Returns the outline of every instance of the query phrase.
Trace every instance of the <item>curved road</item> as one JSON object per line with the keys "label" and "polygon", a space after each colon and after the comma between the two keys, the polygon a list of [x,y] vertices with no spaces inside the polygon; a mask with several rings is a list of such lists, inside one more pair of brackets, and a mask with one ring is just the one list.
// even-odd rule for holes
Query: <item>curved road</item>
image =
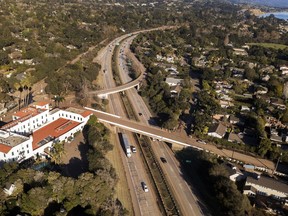
{"label": "curved road", "polygon": [[[181,212],[183,215],[188,216],[209,215],[209,211],[205,208],[205,204],[198,199],[195,195],[195,190],[191,189],[191,185],[188,185],[185,179],[184,175],[181,171],[179,161],[175,157],[173,153],[164,142],[161,142],[156,140],[152,142],[152,148],[155,155],[158,160],[160,165],[171,188],[173,195],[177,202]],[[138,60],[130,50],[130,46],[134,38],[131,37],[126,40],[120,46],[120,52],[117,57],[120,66],[119,71],[122,82],[125,83],[129,82],[131,79],[129,76],[128,69],[126,66],[126,60],[128,55],[133,64],[138,69],[141,74],[144,74],[145,70],[144,66]],[[149,109],[135,88],[133,88],[126,91],[126,93],[132,103],[133,108],[136,112],[142,114],[138,118],[143,124],[150,125],[152,116]],[[166,158],[167,162],[165,164],[160,161],[160,157]]]}
{"label": "curved road", "polygon": [[[212,145],[204,145],[196,142],[195,140],[176,132],[171,133],[160,129],[155,127],[151,127],[149,121],[152,115],[143,100],[138,94],[136,90],[132,87],[139,83],[143,76],[145,69],[142,64],[141,75],[133,83],[128,75],[125,59],[129,51],[129,47],[135,36],[135,32],[133,36],[126,35],[116,39],[109,44],[110,51],[98,56],[102,65],[102,69],[106,71],[104,74],[105,90],[90,92],[93,94],[108,93],[122,91],[128,88],[132,88],[126,91],[127,95],[133,103],[132,105],[135,111],[143,114],[138,118],[143,124],[136,126],[132,121],[122,123],[123,118],[115,117],[101,113],[96,112],[95,115],[101,120],[118,126],[135,132],[135,128],[137,128],[141,131],[146,132],[150,132],[158,136],[163,137],[172,138],[177,141],[184,143],[188,146],[192,146],[209,151],[221,156],[230,158],[233,154],[233,158],[251,164],[262,167],[266,167],[270,169],[274,169],[274,164],[270,161],[254,158],[253,157],[238,153],[227,150],[222,150]],[[169,164],[161,164],[165,174],[172,187],[176,200],[180,203],[180,208],[183,215],[208,215],[209,213],[204,209],[200,209],[199,204],[203,205],[192,192],[190,187],[183,178],[180,168],[179,162],[177,161],[172,153],[163,142],[154,141],[153,150],[157,157],[165,156]],[[117,54],[120,75],[123,85],[118,87],[115,87],[112,74],[111,65],[111,60],[115,44],[121,42],[119,52]],[[111,112],[119,116],[126,116],[121,112],[116,110],[119,109],[123,111],[122,103],[118,103],[120,99],[117,93],[109,96],[110,98],[110,104],[115,110]]]}

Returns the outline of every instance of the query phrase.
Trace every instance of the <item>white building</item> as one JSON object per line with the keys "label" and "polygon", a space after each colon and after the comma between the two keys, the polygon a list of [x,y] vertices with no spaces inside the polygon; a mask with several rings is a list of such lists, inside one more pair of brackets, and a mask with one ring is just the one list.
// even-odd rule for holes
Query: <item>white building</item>
{"label": "white building", "polygon": [[170,87],[173,86],[175,86],[180,85],[183,80],[184,79],[179,79],[171,77],[167,77],[165,81]]}
{"label": "white building", "polygon": [[218,138],[222,138],[224,137],[226,133],[227,127],[221,124],[222,123],[216,123],[218,124],[214,124],[209,127],[208,134],[210,136]]}
{"label": "white building", "polygon": [[21,161],[33,156],[37,156],[44,154],[44,150],[50,150],[51,146],[56,142],[67,141],[74,136],[75,133],[83,129],[89,118],[93,114],[89,111],[79,109],[71,107],[65,110],[57,109],[50,111],[49,108],[49,103],[41,102],[40,103],[36,103],[13,114],[12,121],[5,125],[0,130],[0,161]]}
{"label": "white building", "polygon": [[[256,193],[263,195],[270,196],[272,196],[279,199],[286,198],[288,195],[288,188],[287,184],[276,180],[270,177],[257,175],[255,173],[255,176],[251,176],[249,175],[246,180],[245,186],[251,186],[256,189]],[[247,191],[244,190],[244,194],[246,194],[250,195],[251,193],[249,190]]]}

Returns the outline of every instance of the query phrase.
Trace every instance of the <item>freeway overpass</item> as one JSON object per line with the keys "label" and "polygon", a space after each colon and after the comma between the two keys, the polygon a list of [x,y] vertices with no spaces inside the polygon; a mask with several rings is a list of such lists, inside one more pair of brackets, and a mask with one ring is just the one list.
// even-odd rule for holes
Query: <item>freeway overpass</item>
{"label": "freeway overpass", "polygon": [[262,167],[273,170],[275,167],[273,162],[268,160],[256,158],[252,156],[237,152],[225,149],[219,149],[215,146],[210,144],[203,144],[199,143],[194,139],[182,134],[178,132],[171,132],[161,129],[158,127],[148,125],[130,120],[126,118],[115,115],[87,107],[83,107],[86,109],[92,111],[99,121],[110,124],[129,131],[148,136],[158,140],[168,142],[174,144],[182,145],[186,147],[192,147],[199,150],[205,150],[223,157],[232,158],[232,154],[234,159],[248,164],[252,164],[259,167]]}
{"label": "freeway overpass", "polygon": [[108,95],[121,92],[132,88],[134,87],[138,87],[136,88],[139,89],[142,78],[143,80],[144,75],[142,72],[138,77],[138,78],[128,83],[124,84],[120,86],[115,87],[107,89],[94,91],[90,91],[89,94],[95,94],[99,97],[103,99],[107,99],[108,97]]}

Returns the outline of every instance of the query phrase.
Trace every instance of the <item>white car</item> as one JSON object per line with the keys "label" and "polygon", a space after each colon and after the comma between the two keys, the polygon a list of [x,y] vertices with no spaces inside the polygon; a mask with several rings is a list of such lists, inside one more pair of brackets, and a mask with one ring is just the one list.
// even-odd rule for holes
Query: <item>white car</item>
{"label": "white car", "polygon": [[205,141],[201,140],[197,140],[197,142],[203,144],[207,144]]}
{"label": "white car", "polygon": [[141,182],[142,187],[144,191],[144,192],[148,192],[149,191],[147,186],[145,182]]}
{"label": "white car", "polygon": [[131,147],[131,151],[134,153],[138,152],[136,151],[136,147],[132,146]]}

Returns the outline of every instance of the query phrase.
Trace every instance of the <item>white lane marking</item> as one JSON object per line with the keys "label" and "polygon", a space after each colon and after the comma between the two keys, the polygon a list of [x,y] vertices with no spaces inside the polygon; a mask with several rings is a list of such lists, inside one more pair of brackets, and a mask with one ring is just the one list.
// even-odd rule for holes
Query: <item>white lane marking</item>
{"label": "white lane marking", "polygon": [[111,116],[118,118],[122,118],[120,116],[109,113],[94,109],[88,107],[84,107],[84,108],[89,110],[92,111],[97,112]]}

